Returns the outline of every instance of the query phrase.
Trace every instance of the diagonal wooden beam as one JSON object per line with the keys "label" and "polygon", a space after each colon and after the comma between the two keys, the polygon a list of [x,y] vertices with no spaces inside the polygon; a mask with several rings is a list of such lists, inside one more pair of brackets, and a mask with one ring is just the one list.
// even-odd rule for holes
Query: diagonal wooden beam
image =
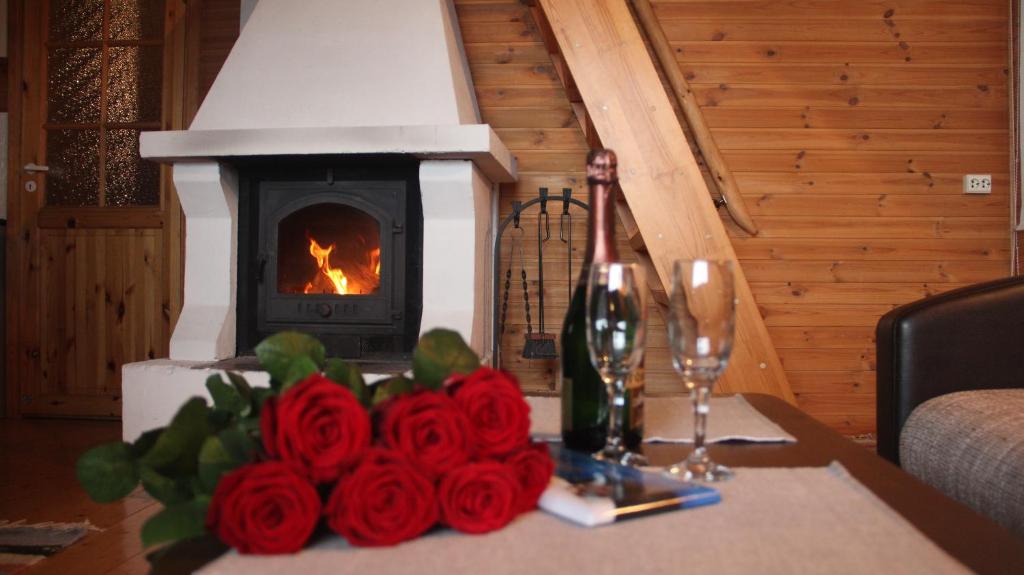
{"label": "diagonal wooden beam", "polygon": [[673,91],[692,134],[713,176],[714,185],[718,188],[725,202],[727,210],[736,223],[744,230],[752,235],[756,235],[757,229],[745,206],[737,184],[722,155],[703,116],[696,98],[675,59],[674,53],[664,32],[657,20],[649,0],[632,0],[639,21],[649,40]]}
{"label": "diagonal wooden beam", "polygon": [[730,366],[717,387],[720,392],[764,392],[795,403],[795,399],[724,227],[714,207],[703,178],[625,0],[539,0],[601,142],[618,153],[620,185],[658,276],[664,285],[671,285],[672,261],[682,258],[716,258],[733,260],[736,272],[737,312],[736,340]]}

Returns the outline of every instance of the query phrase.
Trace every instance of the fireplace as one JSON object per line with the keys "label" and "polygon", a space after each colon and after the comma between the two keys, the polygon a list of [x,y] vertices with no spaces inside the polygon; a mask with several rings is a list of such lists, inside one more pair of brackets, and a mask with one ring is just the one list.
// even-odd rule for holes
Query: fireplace
{"label": "fireplace", "polygon": [[303,0],[259,0],[188,130],[149,132],[140,135],[140,155],[172,165],[173,182],[185,218],[184,285],[181,313],[172,333],[168,358],[126,364],[123,375],[123,438],[133,440],[145,430],[168,422],[185,397],[207,394],[206,378],[224,368],[241,370],[254,385],[266,384],[267,378],[246,355],[263,336],[287,327],[313,333],[327,344],[329,356],[363,359],[367,381],[390,377],[409,368],[409,350],[421,333],[436,328],[454,329],[482,356],[490,350],[493,236],[499,184],[516,181],[516,161],[495,132],[481,121],[451,0]]}
{"label": "fireplace", "polygon": [[248,356],[259,341],[275,332],[291,329],[313,334],[323,341],[330,356],[383,361],[407,358],[418,336],[422,304],[422,207],[415,159],[353,156],[340,160],[265,158],[239,166],[238,277],[252,280],[238,283],[237,354]]}

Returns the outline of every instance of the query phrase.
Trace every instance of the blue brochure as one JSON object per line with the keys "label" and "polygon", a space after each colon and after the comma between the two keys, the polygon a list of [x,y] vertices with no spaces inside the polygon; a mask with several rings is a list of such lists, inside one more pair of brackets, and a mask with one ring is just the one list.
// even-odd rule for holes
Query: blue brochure
{"label": "blue brochure", "polygon": [[554,444],[549,447],[556,464],[555,478],[540,500],[540,507],[548,512],[584,526],[597,526],[660,512],[684,509],[718,503],[721,499],[719,492],[711,487],[684,482],[666,477],[657,472],[647,471],[593,459],[589,454],[573,451]]}

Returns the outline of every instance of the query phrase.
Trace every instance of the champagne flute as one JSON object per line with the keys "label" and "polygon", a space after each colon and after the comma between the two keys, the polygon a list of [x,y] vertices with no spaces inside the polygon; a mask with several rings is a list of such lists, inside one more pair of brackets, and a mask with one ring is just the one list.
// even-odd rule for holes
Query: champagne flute
{"label": "champagne flute", "polygon": [[728,261],[680,260],[674,263],[668,327],[673,364],[691,394],[694,416],[694,451],[684,460],[667,469],[668,474],[690,481],[721,481],[733,477],[733,472],[726,467],[712,461],[704,445],[708,410],[708,400],[715,381],[726,369],[733,345],[735,310],[732,263]]}
{"label": "champagne flute", "polygon": [[630,374],[641,362],[645,348],[646,328],[646,288],[637,264],[615,263],[593,263],[589,273],[586,300],[586,331],[588,347],[592,363],[605,384],[609,397],[609,428],[605,447],[594,456],[600,459],[633,466],[647,465],[644,456],[626,448],[623,436],[625,386]]}

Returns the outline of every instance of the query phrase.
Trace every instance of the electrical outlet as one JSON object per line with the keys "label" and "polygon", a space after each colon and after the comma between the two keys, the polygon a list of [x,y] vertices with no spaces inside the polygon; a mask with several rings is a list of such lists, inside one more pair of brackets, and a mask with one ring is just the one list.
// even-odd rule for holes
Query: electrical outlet
{"label": "electrical outlet", "polygon": [[989,194],[992,190],[992,176],[989,174],[968,174],[963,176],[963,194]]}

